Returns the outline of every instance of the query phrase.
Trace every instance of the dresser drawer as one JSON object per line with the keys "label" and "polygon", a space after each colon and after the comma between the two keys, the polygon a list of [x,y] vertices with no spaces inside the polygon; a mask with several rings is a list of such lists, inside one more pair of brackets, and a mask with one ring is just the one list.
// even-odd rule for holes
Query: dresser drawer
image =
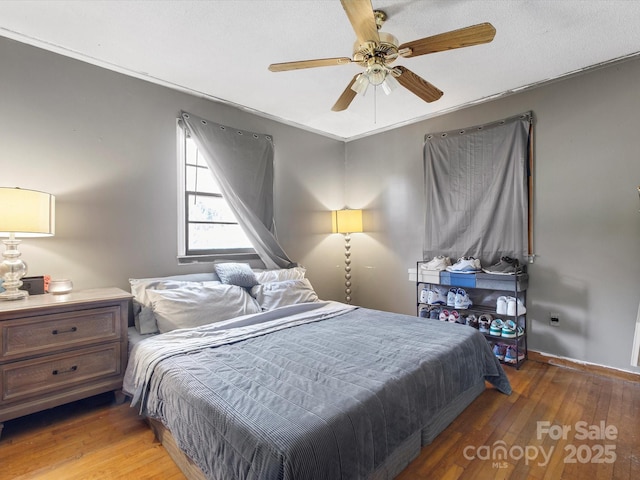
{"label": "dresser drawer", "polygon": [[11,359],[23,358],[33,354],[44,354],[103,341],[118,340],[121,334],[120,308],[116,306],[104,307],[56,313],[13,320],[0,323],[0,362]]}
{"label": "dresser drawer", "polygon": [[67,353],[47,356],[35,359],[0,365],[1,383],[0,388],[0,405],[7,403],[30,398],[60,390],[70,390],[77,386],[86,385],[106,377],[116,376],[121,373],[121,354],[119,342],[102,346],[86,348]]}

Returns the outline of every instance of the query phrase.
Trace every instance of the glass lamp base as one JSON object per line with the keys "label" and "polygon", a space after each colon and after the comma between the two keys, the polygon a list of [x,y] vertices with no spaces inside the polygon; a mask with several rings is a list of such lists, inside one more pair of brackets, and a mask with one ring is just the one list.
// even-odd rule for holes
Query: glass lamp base
{"label": "glass lamp base", "polygon": [[13,232],[8,239],[2,240],[6,248],[2,255],[3,260],[0,264],[0,277],[3,281],[2,286],[5,290],[0,293],[0,300],[19,300],[29,296],[27,291],[18,289],[24,283],[20,280],[27,274],[27,265],[19,258],[21,254],[18,249],[18,245],[20,244],[20,240],[16,240]]}
{"label": "glass lamp base", "polygon": [[24,290],[17,290],[17,289],[12,291],[8,290],[4,290],[6,291],[0,293],[0,301],[7,300],[18,300],[26,298],[30,295],[28,292]]}

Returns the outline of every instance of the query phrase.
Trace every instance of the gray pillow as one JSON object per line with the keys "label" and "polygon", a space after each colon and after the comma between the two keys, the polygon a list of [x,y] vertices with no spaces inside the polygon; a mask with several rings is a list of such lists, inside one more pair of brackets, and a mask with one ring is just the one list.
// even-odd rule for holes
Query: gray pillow
{"label": "gray pillow", "polygon": [[244,263],[220,263],[214,265],[217,274],[223,284],[234,285],[241,287],[250,289],[251,288],[259,283],[255,274],[249,265]]}

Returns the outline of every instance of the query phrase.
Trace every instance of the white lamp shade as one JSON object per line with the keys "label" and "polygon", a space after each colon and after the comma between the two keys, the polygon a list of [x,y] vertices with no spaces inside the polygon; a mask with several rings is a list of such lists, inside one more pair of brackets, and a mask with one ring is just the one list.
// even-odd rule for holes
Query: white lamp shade
{"label": "white lamp shade", "polygon": [[362,72],[357,78],[353,85],[351,87],[352,90],[361,95],[364,96],[369,85],[369,81],[366,75]]}
{"label": "white lamp shade", "polygon": [[333,233],[359,233],[363,232],[362,215],[362,210],[343,209],[343,210],[332,211],[332,229]]}
{"label": "white lamp shade", "polygon": [[53,236],[55,232],[55,197],[50,194],[38,191],[15,188],[0,187],[0,236],[7,237],[12,233],[19,237]]}

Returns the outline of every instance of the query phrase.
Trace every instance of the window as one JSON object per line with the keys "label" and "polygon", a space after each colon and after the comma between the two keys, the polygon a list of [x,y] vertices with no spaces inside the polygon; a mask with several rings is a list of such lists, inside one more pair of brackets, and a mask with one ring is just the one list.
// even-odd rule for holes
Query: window
{"label": "window", "polygon": [[179,257],[188,261],[194,260],[198,257],[214,255],[219,256],[256,253],[251,244],[224,198],[216,178],[199,152],[195,142],[179,124],[178,128],[179,186],[178,190],[179,218]]}

